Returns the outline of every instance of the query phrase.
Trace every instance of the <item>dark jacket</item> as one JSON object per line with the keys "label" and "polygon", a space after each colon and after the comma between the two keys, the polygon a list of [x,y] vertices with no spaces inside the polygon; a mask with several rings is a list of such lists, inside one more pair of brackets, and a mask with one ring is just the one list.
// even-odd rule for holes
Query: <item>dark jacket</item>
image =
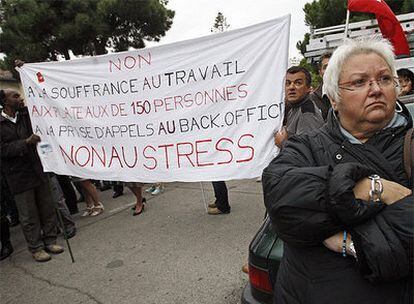
{"label": "dark jacket", "polygon": [[[358,180],[374,173],[408,187],[412,187],[403,167],[403,144],[405,132],[413,125],[408,111],[403,105],[404,110],[403,114],[409,121],[408,126],[384,129],[373,136],[364,144],[351,144],[341,133],[336,119],[330,111],[327,123],[321,129],[290,138],[282,151],[263,172],[264,197],[266,206],[277,234],[285,241],[284,254],[278,274],[275,290],[275,296],[277,304],[312,303],[370,303],[383,304],[412,303],[413,235],[414,200],[413,195],[391,205],[355,200],[352,190]],[[358,258],[358,262],[352,257],[345,257],[326,248],[321,242],[327,238],[343,230],[349,231],[355,244]]]}
{"label": "dark jacket", "polygon": [[324,120],[325,121],[326,121],[329,110],[331,107],[330,101],[326,95],[323,95],[322,89],[323,85],[323,83],[322,83],[310,94],[310,98],[321,111],[322,116]]}
{"label": "dark jacket", "polygon": [[295,103],[290,103],[290,108],[286,116],[286,129],[289,136],[297,135],[310,130],[319,128],[325,123],[320,110],[314,103],[311,99],[310,94],[306,94],[303,99]]}
{"label": "dark jacket", "polygon": [[29,145],[24,141],[33,133],[27,108],[19,110],[16,124],[10,121],[2,116],[0,116],[0,142],[1,164],[1,169],[12,194],[17,194],[34,188],[47,180],[43,170],[35,145]]}

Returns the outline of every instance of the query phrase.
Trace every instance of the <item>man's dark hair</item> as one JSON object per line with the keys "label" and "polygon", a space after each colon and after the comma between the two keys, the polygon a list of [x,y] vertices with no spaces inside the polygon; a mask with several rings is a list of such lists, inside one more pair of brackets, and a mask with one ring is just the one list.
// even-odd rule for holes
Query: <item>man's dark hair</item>
{"label": "man's dark hair", "polygon": [[322,61],[325,59],[330,59],[332,57],[332,53],[330,52],[326,52],[322,54],[319,60],[318,64],[318,68],[321,69],[322,65]]}
{"label": "man's dark hair", "polygon": [[414,73],[410,70],[406,68],[402,68],[398,70],[397,69],[397,73],[398,77],[403,77],[401,78],[409,79],[411,82],[414,89]]}
{"label": "man's dark hair", "polygon": [[0,106],[4,107],[4,104],[6,99],[6,95],[4,90],[2,88],[0,91]]}
{"label": "man's dark hair", "polygon": [[306,84],[309,86],[311,86],[311,81],[312,81],[310,72],[305,68],[300,66],[292,66],[287,70],[286,74],[295,74],[301,72],[303,72],[305,76],[306,80]]}

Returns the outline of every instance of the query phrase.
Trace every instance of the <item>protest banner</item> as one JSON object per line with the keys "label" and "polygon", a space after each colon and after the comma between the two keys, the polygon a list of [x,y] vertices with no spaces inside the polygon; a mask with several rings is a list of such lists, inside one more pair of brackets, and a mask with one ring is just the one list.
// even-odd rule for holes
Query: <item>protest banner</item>
{"label": "protest banner", "polygon": [[285,72],[287,68],[290,16],[280,18],[245,28],[176,43],[126,52],[66,61],[24,64],[19,70],[34,132],[42,138],[38,148],[44,169],[58,174],[105,180],[153,182],[226,180],[257,177],[277,152],[273,142],[273,133],[280,128],[284,110],[282,98]]}

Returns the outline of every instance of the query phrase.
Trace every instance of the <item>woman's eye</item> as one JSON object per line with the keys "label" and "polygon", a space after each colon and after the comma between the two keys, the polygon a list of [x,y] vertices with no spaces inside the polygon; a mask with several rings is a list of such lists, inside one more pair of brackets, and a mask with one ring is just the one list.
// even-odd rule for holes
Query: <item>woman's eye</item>
{"label": "woman's eye", "polygon": [[379,80],[382,82],[386,82],[387,83],[391,81],[392,79],[393,78],[389,75],[385,75],[381,76]]}
{"label": "woman's eye", "polygon": [[364,79],[358,79],[353,81],[352,80],[351,85],[358,87],[364,86],[366,84],[366,80]]}

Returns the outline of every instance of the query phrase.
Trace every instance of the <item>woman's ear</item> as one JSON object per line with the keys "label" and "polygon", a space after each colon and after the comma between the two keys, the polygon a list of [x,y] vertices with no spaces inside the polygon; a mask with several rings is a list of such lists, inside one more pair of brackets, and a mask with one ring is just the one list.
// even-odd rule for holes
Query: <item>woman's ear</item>
{"label": "woman's ear", "polygon": [[330,100],[331,104],[332,107],[335,112],[337,111],[337,102],[333,100]]}
{"label": "woman's ear", "polygon": [[332,98],[327,95],[324,96],[328,97],[329,100],[331,104],[331,106],[336,113],[337,109],[337,102]]}

